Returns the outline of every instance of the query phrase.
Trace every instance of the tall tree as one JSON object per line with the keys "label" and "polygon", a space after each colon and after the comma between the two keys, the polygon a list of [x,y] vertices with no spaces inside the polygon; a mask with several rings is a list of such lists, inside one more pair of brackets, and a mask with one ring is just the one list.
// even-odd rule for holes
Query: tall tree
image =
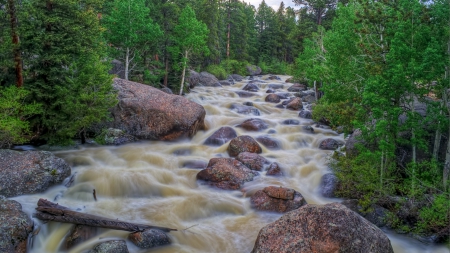
{"label": "tall tree", "polygon": [[125,66],[125,79],[128,80],[130,72],[134,70],[138,63],[138,59],[143,57],[143,53],[160,37],[163,35],[158,25],[153,22],[149,15],[150,11],[145,4],[145,0],[126,0],[128,1],[115,0],[110,14],[104,16],[104,25],[108,30],[106,33],[106,39],[111,45],[113,51],[113,55],[124,62]]}
{"label": "tall tree", "polygon": [[178,24],[174,27],[174,38],[175,46],[171,48],[175,56],[181,56],[181,60],[182,74],[180,88],[180,95],[182,95],[184,85],[186,70],[189,61],[189,57],[193,54],[199,53],[203,53],[207,54],[209,51],[206,45],[207,36],[209,32],[205,24],[197,19],[195,14],[192,8],[188,4],[183,10],[178,20]]}

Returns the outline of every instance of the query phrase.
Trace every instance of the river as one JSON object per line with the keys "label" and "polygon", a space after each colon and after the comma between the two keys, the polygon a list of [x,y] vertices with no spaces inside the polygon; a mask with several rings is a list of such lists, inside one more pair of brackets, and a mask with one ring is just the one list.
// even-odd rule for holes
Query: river
{"label": "river", "polygon": [[[286,90],[290,86],[284,82],[288,76],[280,76],[281,80],[266,81],[260,85],[261,89],[255,96],[248,98],[241,98],[234,92],[241,90],[248,81],[239,82],[232,86],[214,87],[197,87],[185,97],[202,105],[206,111],[205,121],[208,130],[198,132],[192,139],[173,142],[145,141],[121,146],[83,147],[78,150],[55,152],[56,155],[63,158],[71,165],[75,180],[71,187],[56,186],[41,194],[20,196],[12,199],[19,201],[27,213],[32,214],[39,198],[44,198],[84,212],[137,223],[142,223],[181,229],[192,227],[185,231],[170,233],[173,243],[169,246],[148,250],[142,250],[127,242],[130,252],[138,252],[167,253],[171,252],[190,253],[231,253],[250,252],[260,229],[267,224],[279,218],[281,214],[262,212],[251,209],[248,196],[258,190],[270,185],[278,185],[298,190],[310,204],[323,204],[340,200],[321,197],[319,190],[321,176],[328,172],[327,161],[332,152],[318,149],[320,141],[329,137],[344,141],[344,136],[327,129],[314,127],[312,120],[298,118],[298,112],[285,109],[275,108],[275,104],[264,102],[268,84],[275,83],[284,84]],[[218,147],[202,145],[206,138],[223,126],[233,126],[239,135],[249,135],[254,137],[268,135],[278,140],[281,146],[279,150],[271,150],[264,147],[261,155],[280,164],[285,177],[267,176],[263,173],[253,181],[246,183],[241,191],[228,191],[212,188],[196,180],[197,169],[190,169],[182,166],[189,161],[200,161],[207,162],[214,157],[228,157],[226,150],[228,143]],[[61,252],[60,248],[71,224],[50,223],[40,226],[40,232],[32,240],[31,253],[45,253]],[[415,240],[387,232],[396,253],[450,252],[445,246],[425,245]],[[98,236],[66,252],[72,253],[85,251],[102,241],[114,239],[126,239],[128,232],[101,229]],[[269,128],[260,132],[249,132],[235,126],[250,118],[260,118],[268,123]],[[240,114],[229,108],[233,104],[242,104],[250,101],[260,112],[260,116]],[[301,121],[299,125],[283,125],[285,119],[293,119]],[[307,125],[312,125],[316,133],[309,133],[301,127]],[[97,201],[93,199],[92,189],[96,189]]]}

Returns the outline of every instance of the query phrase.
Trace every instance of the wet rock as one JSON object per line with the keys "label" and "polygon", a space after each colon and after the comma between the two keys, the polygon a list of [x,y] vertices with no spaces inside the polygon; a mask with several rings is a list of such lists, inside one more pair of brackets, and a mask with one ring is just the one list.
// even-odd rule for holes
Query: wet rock
{"label": "wet rock", "polygon": [[287,109],[294,110],[299,110],[303,108],[302,102],[300,98],[296,97],[297,98],[292,99],[286,106]]}
{"label": "wet rock", "polygon": [[336,197],[334,193],[337,187],[338,182],[338,178],[332,173],[328,173],[324,175],[323,175],[321,179],[320,188],[322,196],[330,198]]}
{"label": "wet rock", "polygon": [[244,102],[243,105],[250,106],[254,106],[254,104],[253,103],[248,101],[249,102]]}
{"label": "wet rock", "polygon": [[297,83],[288,88],[288,91],[291,92],[298,92],[307,90],[307,89],[306,85],[302,84],[299,84]]}
{"label": "wet rock", "polygon": [[249,83],[245,86],[244,86],[243,90],[252,92],[256,92],[259,91],[259,87],[254,83]]}
{"label": "wet rock", "polygon": [[276,94],[272,94],[274,93],[267,95],[265,99],[266,102],[275,103],[279,103],[281,101],[280,97]]}
{"label": "wet rock", "polygon": [[256,95],[255,93],[243,91],[235,91],[236,95],[237,93],[239,97],[246,98],[251,97]]}
{"label": "wet rock", "polygon": [[81,243],[86,241],[96,236],[97,234],[98,228],[96,227],[87,226],[83,225],[74,225],[65,239],[65,244],[64,242],[65,248],[66,250],[70,249]]}
{"label": "wet rock", "polygon": [[308,125],[309,126],[302,126],[302,129],[307,132],[312,133],[314,133],[315,132],[313,127]]}
{"label": "wet rock", "polygon": [[204,145],[207,145],[220,146],[224,144],[234,138],[238,136],[236,132],[233,128],[226,126],[227,127],[222,127],[215,132],[209,137],[205,140]]}
{"label": "wet rock", "polygon": [[231,74],[233,75],[229,75],[228,78],[229,79],[231,79],[235,81],[240,82],[245,78],[237,74]]}
{"label": "wet rock", "polygon": [[105,145],[121,145],[137,141],[137,138],[131,135],[126,133],[119,129],[109,128],[105,130],[104,130],[100,136],[102,140],[103,140]]}
{"label": "wet rock", "polygon": [[301,112],[300,110],[299,116],[300,118],[311,119],[312,119],[312,115],[311,111],[303,110]]}
{"label": "wet rock", "polygon": [[198,160],[194,160],[196,161],[187,161],[182,164],[183,169],[184,168],[197,169],[205,169],[207,166],[207,162]]}
{"label": "wet rock", "polygon": [[283,89],[284,87],[284,85],[282,84],[270,84],[269,83],[268,88],[276,90],[277,89]]}
{"label": "wet rock", "polygon": [[251,119],[245,120],[244,122],[237,126],[249,131],[260,131],[268,128],[268,124],[262,120],[258,118],[253,118]]}
{"label": "wet rock", "polygon": [[284,82],[289,83],[293,83],[293,78],[292,77],[285,80],[287,81]]}
{"label": "wet rock", "polygon": [[231,110],[235,111],[240,114],[252,114],[256,116],[258,116],[260,115],[260,111],[256,108],[252,106],[247,106],[236,104],[232,104],[230,107]]}
{"label": "wet rock", "polygon": [[207,72],[203,72],[199,73],[196,72],[191,70],[190,73],[189,79],[190,88],[193,88],[198,85],[204,86],[217,87],[221,87],[221,84],[220,84],[218,79],[213,75]]}
{"label": "wet rock", "polygon": [[218,82],[223,86],[229,86],[233,84],[229,81],[227,80],[226,80],[222,80]]}
{"label": "wet rock", "polygon": [[291,95],[290,93],[276,93],[280,98],[281,99],[287,99],[292,96]]}
{"label": "wet rock", "polygon": [[246,67],[247,71],[249,76],[253,76],[260,75],[262,71],[260,67],[253,65],[249,65],[247,66]]}
{"label": "wet rock", "polygon": [[282,104],[277,104],[275,107],[278,108],[283,109],[286,107]]}
{"label": "wet rock", "polygon": [[270,186],[258,191],[252,196],[250,200],[252,207],[258,210],[265,211],[269,211],[278,212],[282,213],[291,211],[301,207],[302,206],[307,204],[305,200],[301,194],[292,189],[284,188],[276,186]]}
{"label": "wet rock", "polygon": [[275,162],[271,164],[268,169],[266,173],[266,175],[271,176],[282,176],[283,174],[280,167],[278,163]]}
{"label": "wet rock", "polygon": [[259,171],[263,171],[265,166],[269,165],[270,163],[268,160],[261,156],[257,154],[248,152],[242,152],[235,158],[250,169],[253,170]]}
{"label": "wet rock", "polygon": [[274,129],[271,129],[266,133],[270,134],[274,134],[278,132]]}
{"label": "wet rock", "polygon": [[150,86],[116,78],[115,77],[113,86],[119,91],[119,103],[111,111],[114,121],[112,122],[113,128],[120,129],[140,139],[167,140],[173,140],[184,137],[192,137],[197,131],[205,128],[204,119],[206,112],[202,106],[181,96],[168,94],[161,91]]}
{"label": "wet rock", "polygon": [[138,232],[130,233],[128,237],[129,240],[135,245],[140,248],[146,249],[153,248],[159,246],[167,245],[171,243],[171,241],[167,234],[161,231],[162,230],[152,229],[147,229],[142,232]]}
{"label": "wet rock", "polygon": [[238,154],[244,152],[259,153],[258,154],[262,152],[262,150],[259,144],[251,137],[247,135],[242,135],[231,140],[227,150],[229,155],[233,157],[240,155]]}
{"label": "wet rock", "polygon": [[64,179],[70,176],[71,172],[71,168],[64,160],[53,155],[52,153],[44,151],[29,151],[21,152],[10,150],[0,150],[0,195],[3,195],[7,197],[12,197],[25,194],[32,194],[42,192],[46,190],[51,186],[62,183]]}
{"label": "wet rock", "polygon": [[254,177],[259,174],[255,171],[251,170],[239,161],[233,158],[212,158],[209,162],[207,168],[201,171],[197,175],[197,179],[205,181],[209,184],[218,188],[228,190],[235,190],[240,189],[245,182],[252,181]]}
{"label": "wet rock", "polygon": [[268,93],[275,93],[275,90],[271,89],[269,89],[265,92]]}
{"label": "wet rock", "polygon": [[387,236],[378,228],[348,208],[338,203],[331,203],[324,205],[306,205],[300,208],[287,213],[276,221],[266,226],[261,229],[255,243],[252,253],[273,252],[281,253],[310,252],[326,253],[347,252],[360,252],[393,253],[393,249]]}
{"label": "wet rock", "polygon": [[260,136],[255,139],[267,148],[274,150],[282,148],[281,147],[281,145],[279,141],[268,136]]}
{"label": "wet rock", "polygon": [[284,120],[283,123],[285,125],[299,125],[300,123],[300,121],[293,119],[286,119],[288,120]]}
{"label": "wet rock", "polygon": [[5,253],[27,253],[27,240],[29,235],[33,230],[33,223],[29,216],[24,212],[22,210],[22,206],[17,201],[11,200],[6,199],[4,196],[0,196],[0,252]]}
{"label": "wet rock", "polygon": [[323,150],[335,150],[339,147],[343,145],[344,145],[344,143],[340,141],[330,138],[328,138],[324,140],[319,144],[319,148]]}
{"label": "wet rock", "polygon": [[123,240],[112,240],[110,241],[103,242],[101,243],[96,245],[92,250],[88,251],[88,253],[127,253],[129,252],[125,241]]}
{"label": "wet rock", "polygon": [[366,210],[365,210],[359,205],[358,200],[354,199],[349,199],[341,202],[341,204],[346,206],[347,207],[360,215],[378,227],[382,227],[386,226],[386,221],[388,217],[389,211],[386,209],[380,206],[375,204],[371,205],[371,207]]}

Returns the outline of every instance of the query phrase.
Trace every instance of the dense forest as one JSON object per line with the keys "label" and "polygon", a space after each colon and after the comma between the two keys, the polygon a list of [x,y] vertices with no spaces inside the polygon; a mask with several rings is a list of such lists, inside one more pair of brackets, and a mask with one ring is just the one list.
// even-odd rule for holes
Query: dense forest
{"label": "dense forest", "polygon": [[298,8],[285,7],[282,1],[276,11],[263,2],[256,7],[237,0],[127,0],[47,1],[29,0],[1,0],[0,5],[0,147],[6,147],[35,138],[52,143],[68,143],[74,138],[84,138],[90,126],[108,119],[108,110],[118,102],[112,84],[111,61],[123,68],[124,78],[159,88],[166,87],[187,92],[183,84],[189,69],[208,72],[223,80],[233,73],[244,75],[247,64],[257,65],[266,73],[293,75],[296,82],[318,87],[323,96],[314,108],[313,118],[345,133],[360,136],[356,150],[345,155],[336,152],[331,166],[341,182],[338,192],[341,197],[356,198],[368,209],[375,203],[388,203],[390,196],[406,196],[406,201],[420,203],[418,214],[406,222],[393,215],[390,222],[398,229],[405,232],[447,234],[450,229],[449,175],[450,171],[450,106],[448,99],[450,84],[450,0],[423,1],[419,0],[294,0]]}

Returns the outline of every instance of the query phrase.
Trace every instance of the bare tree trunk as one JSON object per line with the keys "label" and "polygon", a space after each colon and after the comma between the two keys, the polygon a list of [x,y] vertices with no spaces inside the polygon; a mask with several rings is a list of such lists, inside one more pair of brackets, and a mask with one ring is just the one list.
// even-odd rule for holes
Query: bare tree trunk
{"label": "bare tree trunk", "polygon": [[19,37],[17,32],[18,26],[18,24],[16,14],[16,10],[14,0],[8,0],[8,9],[10,17],[11,32],[13,47],[14,61],[16,80],[16,86],[18,87],[22,87],[23,85],[22,62],[21,55],[19,44]]}
{"label": "bare tree trunk", "polygon": [[186,49],[185,54],[184,64],[183,68],[182,77],[180,88],[180,94],[179,94],[181,97],[183,90],[184,82],[185,78],[185,74],[186,68],[188,57],[188,52]]}
{"label": "bare tree trunk", "polygon": [[126,52],[125,67],[125,80],[130,80],[128,79],[129,65],[129,57],[130,51],[128,47],[127,46]]}
{"label": "bare tree trunk", "polygon": [[169,64],[169,60],[167,55],[165,58],[165,69],[164,82],[164,86],[167,87],[168,83],[168,76]]}

